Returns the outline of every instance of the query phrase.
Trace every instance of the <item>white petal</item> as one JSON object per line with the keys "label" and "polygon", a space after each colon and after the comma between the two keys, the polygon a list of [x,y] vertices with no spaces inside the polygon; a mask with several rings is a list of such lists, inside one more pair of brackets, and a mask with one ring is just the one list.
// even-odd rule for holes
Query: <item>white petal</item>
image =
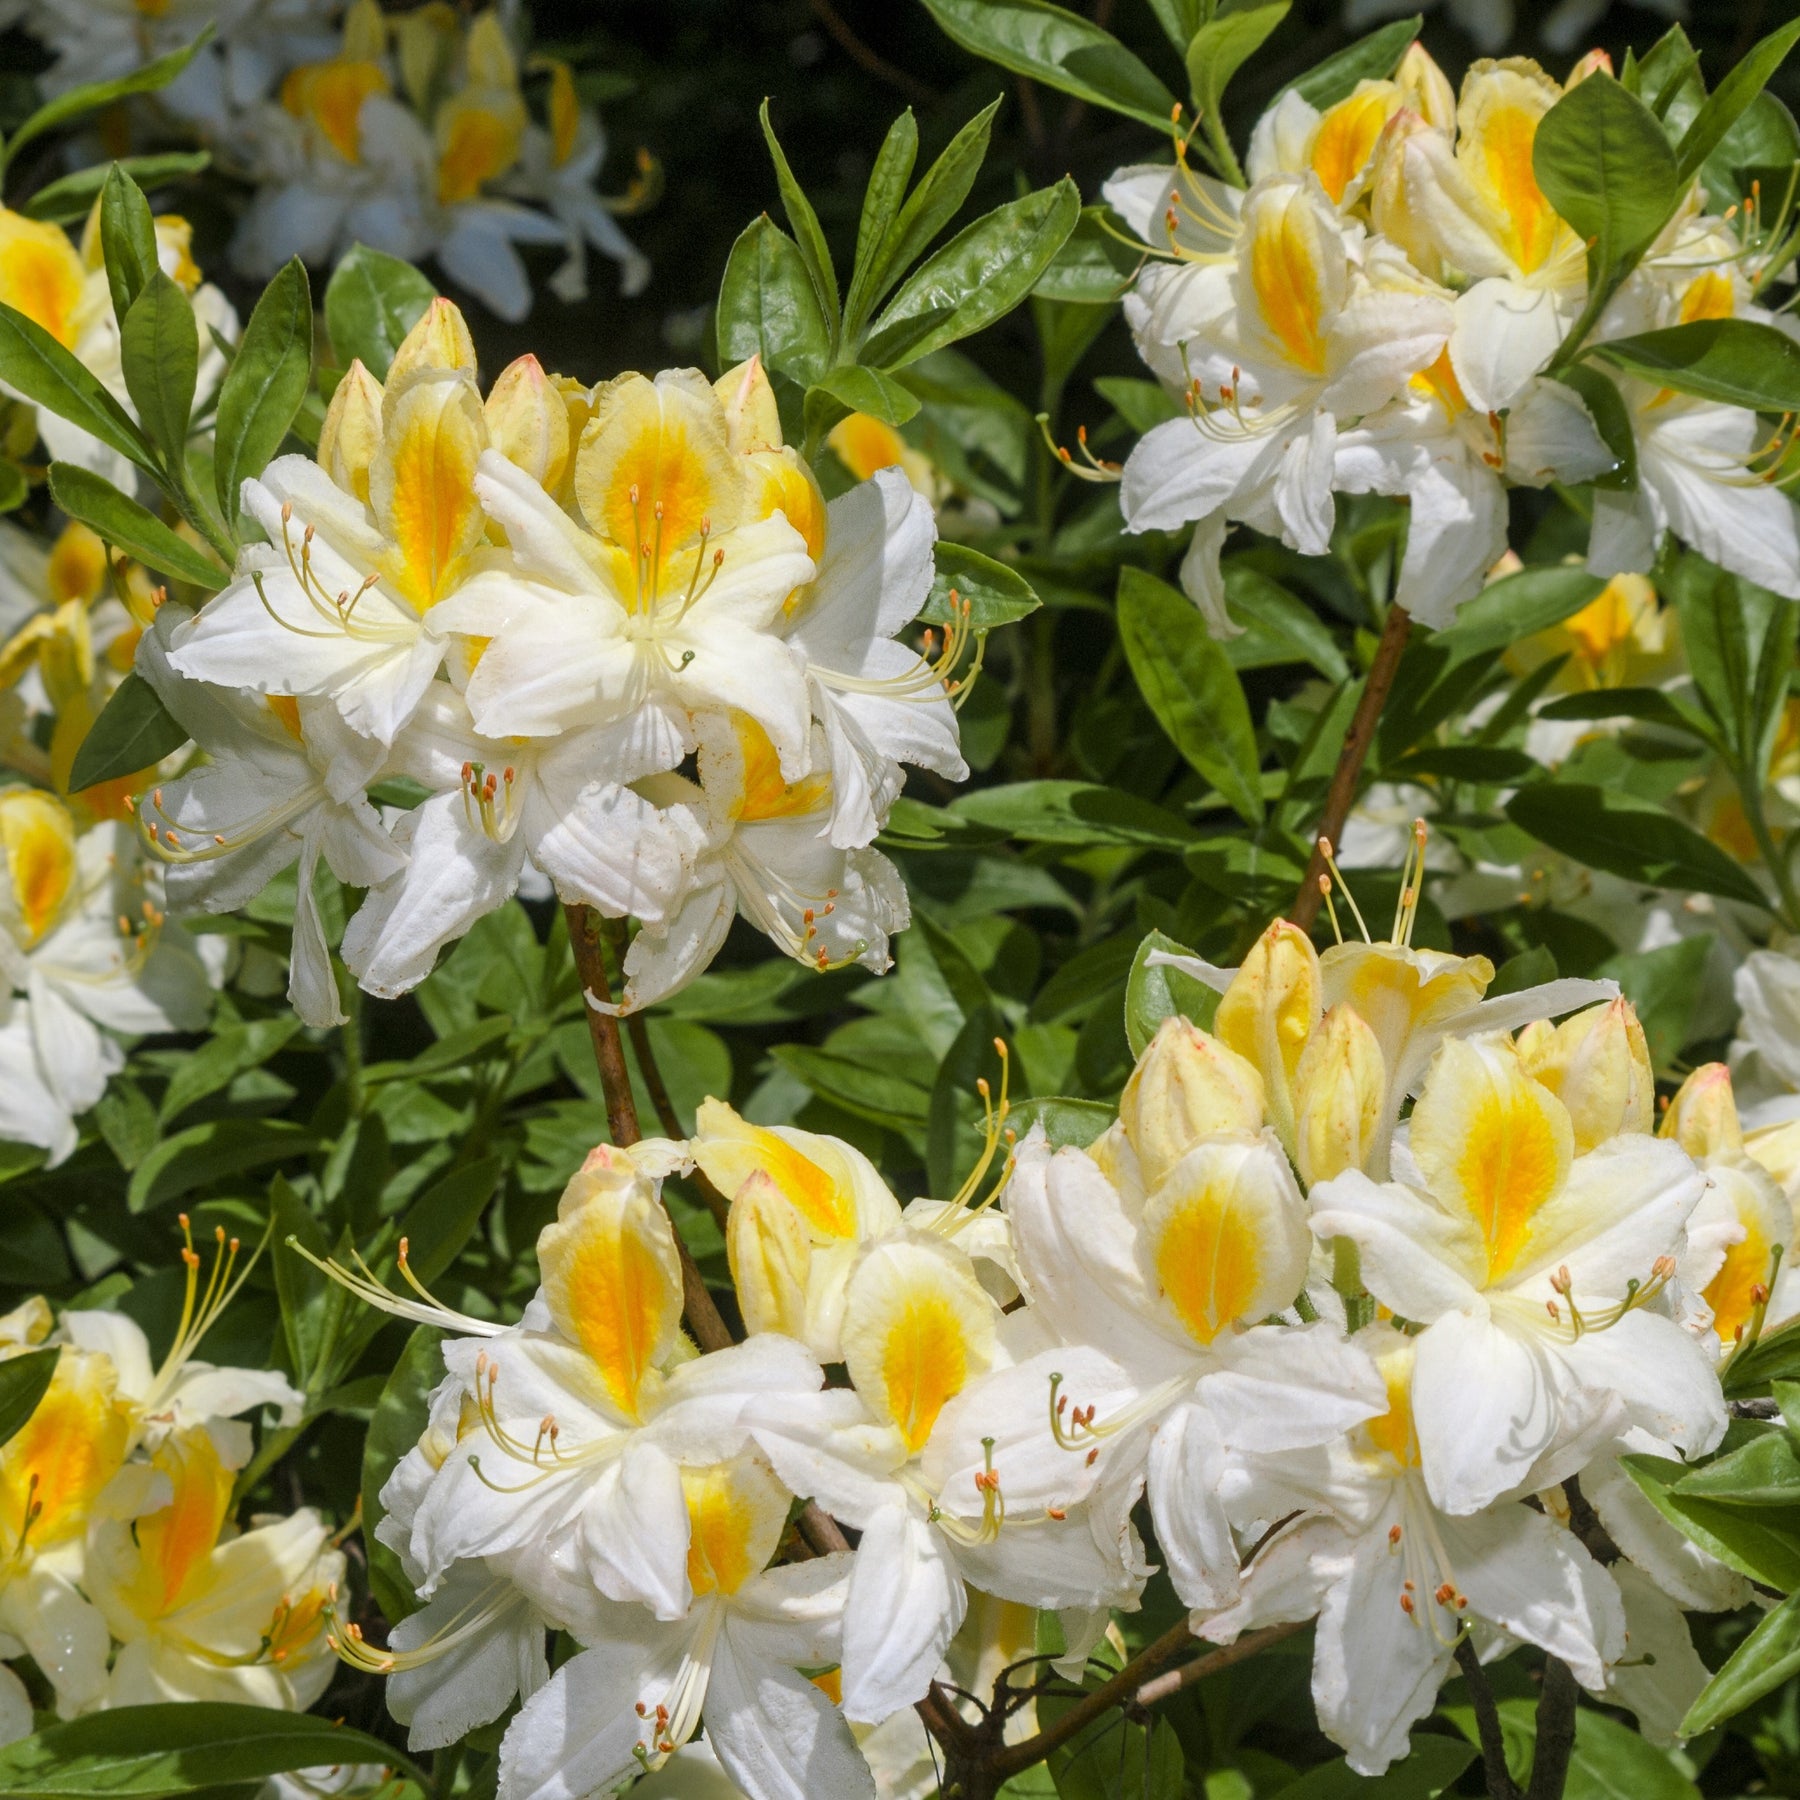
{"label": "white petal", "polygon": [[848,1718],[875,1724],[924,1696],[967,1609],[963,1580],[940,1535],[903,1501],[880,1508],[865,1525],[852,1571],[844,1619],[843,1658],[843,1705]]}

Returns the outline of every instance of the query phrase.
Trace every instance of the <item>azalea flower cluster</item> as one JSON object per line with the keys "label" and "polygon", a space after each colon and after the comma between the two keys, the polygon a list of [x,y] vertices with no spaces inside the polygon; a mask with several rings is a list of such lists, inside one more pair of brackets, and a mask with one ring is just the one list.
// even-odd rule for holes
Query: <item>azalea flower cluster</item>
{"label": "azalea flower cluster", "polygon": [[[197,611],[166,603],[137,647],[137,667],[208,760],[139,794],[141,830],[165,863],[171,906],[224,912],[298,862],[290,996],[308,1024],[342,1018],[313,881],[318,865],[368,895],[343,934],[342,959],[368,992],[393,996],[424,979],[440,950],[536,872],[571,902],[640,922],[624,960],[623,1011],[666,997],[708,965],[738,913],[808,967],[888,966],[888,937],[908,921],[908,898],[896,868],[872,846],[911,763],[963,779],[954,702],[970,613],[954,600],[942,648],[928,630],[924,653],[898,641],[932,594],[935,529],[930,505],[896,468],[881,470],[827,505],[807,464],[784,442],[772,386],[754,358],[711,383],[695,370],[624,376],[590,390],[521,357],[481,393],[469,331],[456,307],[440,299],[418,320],[381,381],[356,361],[334,391],[315,456],[283,455],[243,488],[245,511],[267,540],[244,549],[230,584]],[[410,783],[411,810],[377,807],[383,783]]]}
{"label": "azalea flower cluster", "polygon": [[[1125,1086],[1116,1123],[1086,1148],[1005,1131],[1006,1099],[990,1105],[986,1153],[954,1199],[902,1204],[849,1144],[704,1104],[691,1140],[594,1150],[538,1242],[541,1288],[516,1325],[483,1322],[348,1276],[369,1301],[449,1332],[428,1430],[382,1491],[379,1528],[424,1602],[380,1650],[339,1625],[339,1653],[379,1673],[416,1749],[447,1743],[523,1699],[499,1753],[503,1800],[575,1800],[658,1767],[698,1732],[751,1800],[798,1793],[874,1794],[864,1756],[930,1689],[975,1596],[1058,1612],[1073,1669],[1152,1574],[1137,1527],[1140,1506],[1196,1635],[1223,1644],[1251,1627],[1316,1618],[1313,1690],[1321,1725],[1369,1775],[1402,1756],[1464,1642],[1486,1660],[1533,1643],[1665,1741],[1706,1678],[1681,1612],[1740,1605],[1745,1583],[1664,1525],[1619,1465],[1622,1454],[1701,1455],[1724,1433],[1719,1366],[1761,1331],[1793,1219],[1791,1199],[1739,1129],[1723,1065],[1695,1071],[1655,1131],[1654,1083],[1638,1019],[1609,983],[1567,980],[1491,999],[1487,960],[1412,949],[1410,898],[1389,941],[1328,948],[1277,921],[1236,971],[1171,959],[1219,996],[1210,1028],[1166,1018]],[[726,1239],[746,1340],[702,1355],[681,1331],[681,1261],[657,1185],[695,1168],[731,1199]],[[856,1532],[855,1550],[811,1555],[787,1523],[808,1499]],[[551,1673],[549,1629],[584,1647]]]}
{"label": "azalea flower cluster", "polygon": [[[1394,599],[1424,625],[1445,626],[1506,549],[1507,486],[1590,482],[1616,462],[1575,390],[1545,374],[1587,303],[1588,247],[1547,201],[1531,161],[1538,123],[1567,90],[1529,60],[1476,61],[1458,94],[1416,43],[1390,80],[1368,81],[1324,112],[1289,90],[1256,125],[1241,191],[1177,163],[1124,168],[1106,185],[1106,198],[1154,256],[1125,306],[1140,352],[1182,410],[1139,442],[1122,470],[1122,511],[1133,530],[1195,528],[1181,580],[1217,635],[1232,635],[1218,559],[1229,525],[1243,522],[1310,556],[1327,551],[1337,492],[1404,496],[1411,516]],[[1636,488],[1595,487],[1588,566],[1599,575],[1649,571],[1666,530],[1723,567],[1788,597],[1800,597],[1800,513],[1773,481],[1786,439],[1769,440],[1752,410],[1676,393],[1629,376],[1612,380],[1636,441]],[[1754,240],[1755,208],[1712,215],[1699,181],[1593,326],[1595,342],[1698,320],[1736,318],[1784,326],[1758,298],[1768,276]],[[1607,68],[1598,51],[1578,63],[1568,86]]]}
{"label": "azalea flower cluster", "polygon": [[[210,1258],[185,1247],[186,1298],[173,1341],[161,1362],[153,1361],[144,1331],[120,1312],[70,1309],[55,1318],[43,1299],[30,1300],[0,1320],[0,1361],[47,1349],[56,1358],[48,1387],[24,1425],[0,1449],[0,1524],[7,1552],[0,1566],[0,1658],[31,1658],[59,1717],[163,1701],[226,1701],[303,1711],[323,1693],[334,1667],[325,1639],[324,1610],[346,1564],[328,1527],[312,1507],[236,1527],[235,1484],[254,1447],[248,1414],[294,1424],[304,1399],[279,1373],[210,1365],[195,1352],[248,1273],[237,1242],[220,1229]],[[33,1730],[33,1695],[13,1670],[0,1664],[0,1742],[27,1736]]]}

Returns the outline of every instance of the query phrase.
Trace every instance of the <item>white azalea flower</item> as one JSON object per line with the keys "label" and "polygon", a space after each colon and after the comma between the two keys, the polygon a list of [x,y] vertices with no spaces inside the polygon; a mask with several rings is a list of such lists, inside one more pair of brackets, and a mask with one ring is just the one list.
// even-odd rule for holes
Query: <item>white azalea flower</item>
{"label": "white azalea flower", "polygon": [[1449,1040],[1438,1052],[1411,1120],[1409,1147],[1418,1182],[1376,1183],[1351,1170],[1313,1191],[1313,1229],[1322,1240],[1346,1236],[1361,1249],[1363,1281],[1393,1313],[1422,1325],[1411,1389],[1425,1478],[1437,1506],[1458,1514],[1472,1513],[1512,1488],[1548,1486],[1570,1474],[1628,1419],[1699,1453],[1714,1446],[1724,1429],[1724,1409],[1709,1361],[1687,1333],[1646,1305],[1672,1278],[1684,1227],[1704,1192],[1705,1179],[1678,1145],[1637,1134],[1617,1135],[1578,1156],[1569,1108],[1526,1073],[1509,1040]]}
{"label": "white azalea flower", "polygon": [[839,1710],[800,1670],[836,1662],[851,1558],[840,1554],[765,1570],[786,1524],[790,1495],[761,1461],[745,1454],[731,1461],[682,1470],[680,1501],[692,1546],[693,1605],[684,1618],[659,1622],[640,1609],[601,1603],[581,1634],[592,1646],[563,1665],[510,1725],[500,1751],[500,1800],[573,1800],[614,1790],[667,1762],[701,1725],[723,1768],[751,1800],[795,1800],[808,1794],[874,1800],[874,1782]]}

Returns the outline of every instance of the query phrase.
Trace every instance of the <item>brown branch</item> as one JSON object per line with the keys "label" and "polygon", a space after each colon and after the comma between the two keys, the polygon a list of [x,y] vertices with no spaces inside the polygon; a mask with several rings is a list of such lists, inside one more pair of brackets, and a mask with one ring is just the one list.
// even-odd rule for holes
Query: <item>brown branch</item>
{"label": "brown branch", "polygon": [[1579,1687],[1567,1665],[1556,1657],[1547,1657],[1537,1712],[1536,1744],[1532,1772],[1525,1800],[1562,1800],[1575,1740]]}
{"label": "brown branch", "polygon": [[1310,1619],[1273,1625],[1152,1679],[1139,1688],[1133,1699],[1137,1706],[1148,1707],[1172,1696],[1198,1681],[1305,1629]]}
{"label": "brown branch", "polygon": [[1288,918],[1303,929],[1310,929],[1322,902],[1319,880],[1325,873],[1325,860],[1317,841],[1323,839],[1336,848],[1353,804],[1360,776],[1411,629],[1411,616],[1399,605],[1392,605],[1328,789],[1326,802],[1305,876]]}
{"label": "brown branch", "polygon": [[939,98],[938,92],[928,84],[886,60],[861,40],[827,0],[810,0],[811,9],[829,35],[854,62],[868,73],[894,87],[915,105],[933,106]]}
{"label": "brown branch", "polygon": [[1505,1754],[1504,1736],[1492,1686],[1467,1635],[1458,1641],[1455,1657],[1465,1679],[1475,1715],[1489,1800],[1521,1800],[1520,1793],[1510,1774]]}

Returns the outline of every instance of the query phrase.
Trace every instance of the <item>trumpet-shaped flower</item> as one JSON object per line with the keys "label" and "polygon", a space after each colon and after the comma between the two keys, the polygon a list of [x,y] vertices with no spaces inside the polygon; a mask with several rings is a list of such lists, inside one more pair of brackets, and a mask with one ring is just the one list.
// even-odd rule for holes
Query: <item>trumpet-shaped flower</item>
{"label": "trumpet-shaped flower", "polygon": [[683,1289],[674,1234],[652,1186],[628,1159],[602,1146],[564,1191],[557,1220],[539,1236],[545,1318],[484,1337],[448,1340],[444,1358],[477,1422],[444,1457],[415,1513],[409,1549],[428,1597],[454,1565],[477,1558],[498,1559],[543,1613],[574,1628],[595,1590],[610,1599],[640,1601],[664,1618],[680,1617],[691,1603],[686,1516],[679,1503],[682,1465],[732,1456],[745,1441],[741,1415],[754,1394],[813,1390],[821,1379],[817,1364],[792,1340],[769,1335],[699,1358],[680,1331]]}
{"label": "trumpet-shaped flower", "polygon": [[1410,1153],[1419,1181],[1378,1183],[1351,1171],[1313,1191],[1313,1229],[1321,1239],[1348,1238],[1361,1250],[1363,1278],[1380,1303],[1422,1326],[1411,1390],[1425,1480],[1437,1505],[1459,1514],[1474,1512],[1511,1488],[1543,1486],[1572,1472],[1627,1420],[1696,1452],[1711,1448],[1724,1429],[1723,1407],[1708,1359],[1686,1332],[1646,1304],[1673,1278],[1685,1224],[1702,1197],[1706,1180],[1679,1146],[1636,1133],[1610,1138],[1578,1156],[1569,1108],[1526,1074],[1510,1040],[1448,1040],[1438,1052],[1410,1122]]}
{"label": "trumpet-shaped flower", "polygon": [[839,1710],[802,1669],[828,1667],[838,1659],[850,1558],[842,1554],[766,1569],[786,1524],[790,1495],[760,1460],[746,1453],[728,1461],[683,1470],[680,1492],[694,1602],[685,1618],[658,1622],[636,1608],[601,1605],[584,1635],[591,1647],[564,1664],[510,1725],[500,1751],[500,1800],[569,1800],[614,1791],[672,1758],[702,1724],[718,1761],[749,1800],[797,1800],[814,1795],[874,1800],[875,1784]]}
{"label": "trumpet-shaped flower", "polygon": [[1511,1499],[1462,1517],[1439,1509],[1422,1474],[1413,1341],[1384,1325],[1357,1334],[1386,1384],[1387,1407],[1342,1440],[1280,1459],[1252,1458],[1234,1483],[1233,1508],[1243,1518],[1280,1518],[1299,1507],[1308,1513],[1261,1548],[1246,1572],[1242,1602],[1195,1625],[1200,1636],[1224,1644],[1251,1627],[1316,1616],[1312,1689],[1320,1723],[1359,1774],[1378,1775],[1409,1749],[1409,1728],[1432,1710],[1460,1639],[1473,1624],[1537,1646],[1564,1661],[1582,1685],[1597,1693],[1626,1649],[1625,1613],[1615,1583],[1565,1527]]}
{"label": "trumpet-shaped flower", "polygon": [[130,1521],[106,1520],[96,1525],[85,1580],[121,1648],[107,1682],[105,1706],[127,1706],[169,1701],[227,1701],[302,1711],[323,1693],[333,1671],[322,1619],[329,1591],[341,1580],[346,1561],[312,1508],[235,1535],[230,1529],[233,1463],[206,1426],[174,1432],[156,1449],[151,1464],[168,1484],[168,1501]]}
{"label": "trumpet-shaped flower", "polygon": [[967,1612],[965,1582],[1031,1607],[1102,1608],[1134,1598],[1137,1577],[1113,1545],[1109,1554],[1080,1515],[1008,1513],[1002,1468],[994,1464],[974,1472],[964,1494],[946,1494],[937,1485],[942,1466],[960,1461],[959,1447],[944,1451],[932,1441],[940,1418],[989,1369],[1006,1360],[1001,1313],[962,1252],[925,1232],[903,1232],[881,1242],[863,1257],[847,1287],[842,1351],[853,1387],[761,1401],[746,1412],[753,1435],[784,1481],[861,1530],[847,1591],[843,1649],[843,1705],[849,1718],[875,1725],[925,1694]]}

